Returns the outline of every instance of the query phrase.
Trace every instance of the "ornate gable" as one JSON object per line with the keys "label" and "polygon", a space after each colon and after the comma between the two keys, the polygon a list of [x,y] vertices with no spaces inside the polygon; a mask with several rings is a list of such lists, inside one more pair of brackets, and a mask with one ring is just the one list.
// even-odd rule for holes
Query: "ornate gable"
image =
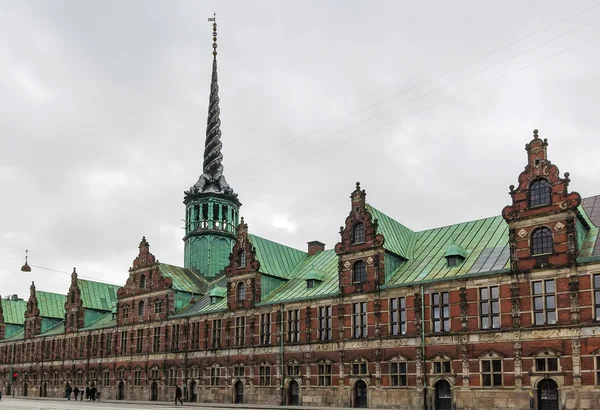
{"label": "ornate gable", "polygon": [[229,266],[225,269],[228,280],[228,284],[227,291],[229,309],[248,308],[261,301],[260,275],[259,273],[260,263],[256,256],[256,250],[249,238],[248,233],[248,227],[242,216],[241,221],[236,230],[236,240],[230,258]]}
{"label": "ornate gable", "polygon": [[25,314],[25,339],[32,339],[36,335],[41,334],[41,321],[40,312],[38,306],[38,302],[36,294],[36,289],[33,280],[30,289],[30,296],[28,300],[26,309]]}
{"label": "ornate gable", "polygon": [[366,205],[366,191],[359,188],[361,183],[357,182],[355,191],[351,195],[351,210],[345,221],[345,226],[340,227],[341,240],[334,248],[340,259],[339,279],[340,292],[346,294],[372,291],[378,289],[380,285],[384,283],[384,276],[380,270],[380,261],[384,253],[383,245],[384,241],[383,235],[377,233],[378,222],[369,211]]}
{"label": "ornate gable", "polygon": [[535,268],[558,268],[574,264],[578,253],[576,226],[579,214],[578,207],[581,203],[581,196],[576,192],[568,192],[568,186],[570,182],[569,173],[565,173],[563,179],[559,175],[559,169],[547,157],[547,139],[539,139],[538,130],[534,130],[534,137],[525,147],[528,157],[528,163],[518,179],[518,186],[510,185],[510,194],[513,202],[502,210],[502,215],[509,224],[510,229],[511,265],[512,272],[525,272]]}
{"label": "ornate gable", "polygon": [[84,327],[84,309],[82,308],[83,302],[81,298],[81,293],[77,279],[77,273],[74,267],[71,277],[71,285],[70,285],[65,304],[65,332],[70,333],[77,332],[78,329]]}
{"label": "ornate gable", "polygon": [[3,307],[3,303],[1,295],[0,296],[0,340],[3,340],[5,337],[5,327],[4,320]]}

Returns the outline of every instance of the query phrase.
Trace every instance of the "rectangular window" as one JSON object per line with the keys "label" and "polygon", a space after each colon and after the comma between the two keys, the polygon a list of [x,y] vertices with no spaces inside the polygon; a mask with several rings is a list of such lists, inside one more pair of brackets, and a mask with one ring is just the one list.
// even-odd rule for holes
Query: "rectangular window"
{"label": "rectangular window", "polygon": [[261,365],[259,369],[259,384],[262,386],[269,386],[271,383],[271,375],[270,371],[271,369],[270,365]]}
{"label": "rectangular window", "polygon": [[235,366],[234,367],[234,377],[244,377],[245,375],[245,367],[241,365],[237,365]]}
{"label": "rectangular window", "polygon": [[407,362],[390,362],[390,378],[391,386],[407,386]]}
{"label": "rectangular window", "polygon": [[493,286],[489,287],[484,287],[479,289],[480,303],[480,325],[481,329],[495,329],[500,328],[499,290],[498,286]]}
{"label": "rectangular window", "polygon": [[160,342],[161,328],[159,327],[154,327],[153,334],[153,353],[156,353],[160,351]]}
{"label": "rectangular window", "polygon": [[142,370],[138,370],[140,369],[134,371],[134,386],[138,386],[137,387],[141,386],[141,378]]}
{"label": "rectangular window", "polygon": [[126,374],[125,370],[120,370],[119,369],[118,374],[120,380],[125,380],[126,378]]}
{"label": "rectangular window", "polygon": [[137,330],[136,345],[136,351],[138,354],[143,352],[143,342],[144,340],[143,329],[139,329]]}
{"label": "rectangular window", "polygon": [[89,379],[92,380],[96,380],[96,372],[93,370],[92,369],[89,373]]}
{"label": "rectangular window", "polygon": [[56,371],[53,375],[53,384],[54,386],[58,386],[60,382],[60,374],[57,372]]}
{"label": "rectangular window", "polygon": [[86,337],[85,336],[81,336],[79,339],[79,357],[83,358],[85,354],[86,341]]}
{"label": "rectangular window", "polygon": [[597,274],[593,276],[594,295],[595,313],[595,319],[600,322],[600,274]]}
{"label": "rectangular window", "polygon": [[355,375],[367,375],[368,373],[368,367],[366,362],[355,362],[357,363],[353,363],[352,370],[352,374]]}
{"label": "rectangular window", "polygon": [[122,354],[126,354],[127,352],[127,331],[121,331],[120,344],[120,353]]}
{"label": "rectangular window", "polygon": [[178,371],[177,369],[169,369],[169,376],[168,380],[169,386],[175,386],[177,385]]}
{"label": "rectangular window", "polygon": [[319,318],[318,316],[319,326],[319,340],[323,341],[327,341],[332,339],[332,306],[327,306],[325,307],[319,307],[318,312]]}
{"label": "rectangular window", "polygon": [[236,317],[235,320],[235,346],[242,347],[245,345],[245,317]]}
{"label": "rectangular window", "polygon": [[331,386],[332,384],[332,378],[331,374],[332,372],[331,368],[331,364],[323,363],[318,365],[318,385],[321,386]]}
{"label": "rectangular window", "polygon": [[106,339],[106,353],[107,355],[111,355],[112,353],[112,345],[113,335],[112,333],[108,333]]}
{"label": "rectangular window", "polygon": [[156,314],[160,314],[162,311],[162,301],[158,300],[154,302],[154,313]]}
{"label": "rectangular window", "polygon": [[300,317],[299,310],[289,310],[288,313],[288,342],[293,343],[300,341],[299,337],[300,333],[300,325],[299,327]]}
{"label": "rectangular window", "polygon": [[290,363],[289,365],[288,363],[287,370],[288,376],[299,376],[300,372],[299,369],[299,364],[297,363]]}
{"label": "rectangular window", "polygon": [[217,349],[221,347],[221,319],[215,319],[217,320],[212,320],[212,345],[211,345],[213,349]]}
{"label": "rectangular window", "polygon": [[558,372],[558,358],[554,357],[550,357],[548,358],[535,358],[535,364],[536,372]]}
{"label": "rectangular window", "polygon": [[405,297],[401,297],[390,299],[390,317],[391,335],[401,335],[406,333],[406,304]]}
{"label": "rectangular window", "polygon": [[271,313],[261,314],[260,325],[260,344],[267,345],[271,343]]}
{"label": "rectangular window", "polygon": [[599,385],[600,385],[600,356],[596,356],[595,358],[595,362],[596,368],[595,366],[596,374],[596,384]]}
{"label": "rectangular window", "polygon": [[199,349],[200,341],[200,322],[193,322],[192,325],[191,346],[192,349]]}
{"label": "rectangular window", "polygon": [[153,368],[151,371],[151,379],[156,380],[158,380],[160,378],[159,373],[159,369]]}
{"label": "rectangular window", "polygon": [[481,360],[481,368],[482,386],[487,386],[491,387],[502,386],[502,359],[487,359],[485,360]]}
{"label": "rectangular window", "polygon": [[433,362],[433,366],[434,374],[447,374],[451,373],[451,362],[449,361],[435,361],[437,362]]}
{"label": "rectangular window", "polygon": [[432,312],[433,332],[446,332],[450,330],[449,305],[449,296],[448,292],[443,292],[439,293],[434,293],[431,295],[432,307]]}
{"label": "rectangular window", "polygon": [[210,370],[210,385],[212,386],[216,386],[220,385],[221,369],[220,367],[212,367]]}
{"label": "rectangular window", "polygon": [[353,326],[352,324],[353,332],[353,338],[363,338],[367,337],[367,302],[360,302],[358,303],[353,303]]}
{"label": "rectangular window", "polygon": [[554,279],[549,279],[551,280],[537,281],[532,283],[533,291],[534,325],[551,325],[556,324],[556,307],[555,284]]}
{"label": "rectangular window", "polygon": [[179,349],[179,345],[180,325],[178,324],[174,325],[172,325],[171,338],[171,349],[173,350],[177,350]]}
{"label": "rectangular window", "polygon": [[76,376],[76,381],[77,385],[82,385],[83,383],[83,372],[79,371]]}
{"label": "rectangular window", "polygon": [[103,386],[107,387],[110,386],[110,372],[109,370],[105,370],[103,373]]}

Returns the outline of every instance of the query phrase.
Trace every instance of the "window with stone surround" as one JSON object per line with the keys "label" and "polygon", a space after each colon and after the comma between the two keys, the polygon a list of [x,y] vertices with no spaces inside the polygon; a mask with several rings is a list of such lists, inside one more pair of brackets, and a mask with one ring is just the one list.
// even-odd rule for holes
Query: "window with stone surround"
{"label": "window with stone surround", "polygon": [[221,382],[221,369],[222,368],[217,365],[215,365],[210,368],[210,385],[213,386],[219,386]]}
{"label": "window with stone surround", "polygon": [[122,317],[124,320],[128,319],[129,315],[129,306],[127,305],[123,305],[122,308]]}
{"label": "window with stone surround", "polygon": [[241,250],[238,254],[237,263],[238,261],[238,268],[242,268],[246,266],[246,254],[245,250]]}
{"label": "window with stone surround", "polygon": [[237,300],[238,302],[243,301],[246,299],[246,285],[243,283],[245,282],[239,282],[237,285]]}
{"label": "window with stone surround", "polygon": [[59,386],[60,382],[60,373],[58,372],[54,372],[53,377],[53,385],[55,386]]}
{"label": "window with stone surround", "polygon": [[594,296],[595,318],[596,321],[600,321],[600,274],[594,274],[593,277]]}
{"label": "window with stone surround", "polygon": [[531,236],[531,252],[532,256],[540,255],[549,254],[553,252],[553,236],[551,230],[545,227],[541,227],[534,230]]}
{"label": "window with stone surround", "polygon": [[155,314],[159,314],[162,313],[162,300],[155,300],[154,305],[154,312]]}
{"label": "window with stone surround", "polygon": [[136,342],[136,353],[142,353],[143,349],[143,342],[144,340],[143,329],[137,329]]}
{"label": "window with stone surround", "polygon": [[171,349],[174,350],[178,350],[179,348],[180,324],[176,324],[171,326]]}
{"label": "window with stone surround", "polygon": [[530,207],[534,207],[543,206],[551,204],[551,186],[549,182],[545,179],[538,179],[531,183],[529,190],[529,203]]}
{"label": "window with stone surround", "polygon": [[407,386],[407,361],[401,358],[397,358],[392,360],[389,364],[390,376],[390,386],[396,387]]}
{"label": "window with stone surround", "polygon": [[236,317],[235,320],[235,346],[240,347],[246,346],[245,345],[245,319],[247,319],[243,316],[241,317]]}
{"label": "window with stone surround", "polygon": [[480,361],[481,386],[486,387],[497,387],[503,385],[502,362],[502,358],[495,354],[490,353],[483,356]]}
{"label": "window with stone surround", "polygon": [[119,369],[118,372],[118,376],[119,380],[125,380],[126,378],[126,373],[125,369]]}
{"label": "window with stone surround", "polygon": [[191,338],[191,348],[194,349],[199,349],[200,345],[200,322],[197,321],[192,323]]}
{"label": "window with stone surround", "polygon": [[139,301],[138,306],[138,317],[143,319],[145,312],[145,303],[142,299],[142,301]]}
{"label": "window with stone surround", "polygon": [[96,380],[96,371],[94,370],[90,370],[89,373],[89,380],[93,380],[92,381]]}
{"label": "window with stone surround", "polygon": [[558,355],[557,353],[549,349],[545,349],[535,355],[534,360],[534,371],[541,373],[558,372],[561,370]]}
{"label": "window with stone surround", "polygon": [[396,298],[389,299],[390,313],[390,334],[395,336],[399,335],[406,334],[406,301],[405,297],[400,297]]}
{"label": "window with stone surround", "polygon": [[364,261],[360,260],[354,263],[353,268],[353,283],[362,283],[366,282],[366,265]]}
{"label": "window with stone surround", "polygon": [[432,316],[433,332],[446,332],[450,330],[450,324],[449,297],[449,292],[437,292],[431,294],[431,307]]}
{"label": "window with stone surround", "polygon": [[359,302],[357,303],[353,303],[352,322],[352,338],[363,338],[367,337],[367,302]]}
{"label": "window with stone surround", "polygon": [[161,343],[160,342],[161,328],[159,327],[154,327],[153,332],[153,353],[156,353],[160,351],[160,347]]}
{"label": "window with stone surround", "polygon": [[300,341],[300,312],[297,308],[296,310],[288,310],[288,342],[295,343]]}
{"label": "window with stone surround", "polygon": [[332,386],[332,366],[330,362],[326,361],[318,364],[318,386]]}
{"label": "window with stone surround", "polygon": [[352,367],[352,375],[357,376],[361,376],[368,375],[368,363],[365,359],[361,358],[360,358],[353,360]]}
{"label": "window with stone surround", "polygon": [[271,343],[271,313],[265,313],[261,314],[260,321],[260,344],[267,345]]}
{"label": "window with stone surround", "polygon": [[294,360],[291,361],[287,363],[287,375],[291,377],[295,377],[300,375],[300,366],[298,362]]}
{"label": "window with stone surround", "polygon": [[240,377],[240,378],[245,376],[245,366],[242,364],[238,364],[234,366],[234,377]]}
{"label": "window with stone surround", "polygon": [[221,319],[214,319],[216,320],[212,320],[212,339],[211,348],[216,349],[220,348],[221,346]]}
{"label": "window with stone surround", "polygon": [[139,288],[142,289],[146,289],[146,278],[144,274],[141,274],[139,280]]}
{"label": "window with stone surround", "polygon": [[451,374],[452,372],[451,360],[446,358],[439,358],[432,361],[432,370],[433,374]]}
{"label": "window with stone surround", "polygon": [[480,308],[480,325],[481,329],[495,329],[500,328],[500,315],[499,292],[499,286],[491,286],[489,287],[485,287],[479,288]]}
{"label": "window with stone surround", "polygon": [[366,234],[365,226],[363,223],[359,222],[353,226],[352,230],[351,243],[354,244],[361,244],[365,242]]}
{"label": "window with stone surround", "polygon": [[259,385],[263,386],[267,386],[271,385],[271,365],[267,363],[262,363],[259,367]]}
{"label": "window with stone surround", "polygon": [[556,324],[556,305],[555,282],[552,278],[548,280],[532,281],[533,304],[534,318],[534,325],[551,325]]}
{"label": "window with stone surround", "polygon": [[78,370],[76,374],[76,384],[79,386],[83,385],[83,370]]}
{"label": "window with stone surround", "polygon": [[168,385],[171,386],[175,386],[177,385],[178,373],[178,369],[174,368],[170,368],[172,369],[169,369],[168,380]]}
{"label": "window with stone surround", "polygon": [[319,340],[323,341],[327,341],[332,339],[332,306],[323,306],[318,308],[319,337]]}
{"label": "window with stone surround", "polygon": [[103,386],[106,387],[110,386],[110,372],[109,370],[105,370],[103,373]]}
{"label": "window with stone surround", "polygon": [[64,374],[65,380],[68,381],[72,382],[71,372],[70,371],[66,371]]}
{"label": "window with stone surround", "polygon": [[141,381],[142,371],[140,368],[136,368],[134,371],[134,386],[138,387],[141,386]]}
{"label": "window with stone surround", "polygon": [[126,354],[127,346],[127,331],[121,331],[120,338],[120,353],[122,354]]}
{"label": "window with stone surround", "polygon": [[106,353],[107,355],[111,355],[112,354],[113,338],[113,333],[108,333],[106,336]]}
{"label": "window with stone surround", "polygon": [[188,376],[189,378],[198,379],[199,377],[199,368],[195,366],[192,366],[188,371]]}
{"label": "window with stone surround", "polygon": [[160,379],[160,369],[156,367],[153,367],[150,372],[150,375],[151,379],[156,380]]}
{"label": "window with stone surround", "polygon": [[596,385],[600,385],[600,356],[595,356],[594,360],[595,366],[596,384]]}

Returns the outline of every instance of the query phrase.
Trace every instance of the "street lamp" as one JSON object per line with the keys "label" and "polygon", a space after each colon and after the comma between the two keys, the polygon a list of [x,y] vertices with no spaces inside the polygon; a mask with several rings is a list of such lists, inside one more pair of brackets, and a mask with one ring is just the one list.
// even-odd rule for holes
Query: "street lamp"
{"label": "street lamp", "polygon": [[21,271],[24,272],[31,272],[31,268],[28,264],[27,260],[27,256],[28,250],[26,250],[25,264],[21,267]]}

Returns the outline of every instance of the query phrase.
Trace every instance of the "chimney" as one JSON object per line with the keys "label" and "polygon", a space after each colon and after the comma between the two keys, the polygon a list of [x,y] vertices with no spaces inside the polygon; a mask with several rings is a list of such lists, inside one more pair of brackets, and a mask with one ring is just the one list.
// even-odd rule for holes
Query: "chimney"
{"label": "chimney", "polygon": [[18,301],[18,296],[17,294],[13,294],[12,296],[11,294],[11,300],[14,301]]}
{"label": "chimney", "polygon": [[310,241],[312,242],[308,242],[308,255],[311,256],[316,254],[319,252],[324,251],[325,248],[325,244],[321,242],[317,241]]}

